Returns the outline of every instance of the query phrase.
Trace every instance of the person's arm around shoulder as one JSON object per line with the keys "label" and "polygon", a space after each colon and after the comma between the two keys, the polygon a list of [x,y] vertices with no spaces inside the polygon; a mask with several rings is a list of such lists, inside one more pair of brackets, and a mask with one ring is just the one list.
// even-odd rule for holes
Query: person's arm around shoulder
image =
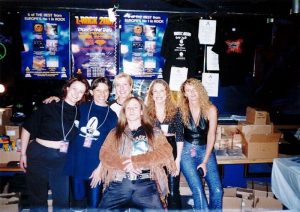
{"label": "person's arm around shoulder", "polygon": [[207,112],[207,118],[209,122],[209,126],[207,138],[207,143],[205,156],[203,161],[197,168],[197,170],[200,166],[202,168],[204,172],[204,176],[206,176],[207,170],[206,165],[207,163],[214,146],[217,126],[217,108],[213,105],[211,105]]}
{"label": "person's arm around shoulder", "polygon": [[22,168],[24,172],[26,172],[27,164],[27,155],[26,153],[29,142],[30,137],[30,133],[24,128],[22,128],[21,139],[21,149],[20,164],[21,170]]}
{"label": "person's arm around shoulder", "polygon": [[44,100],[43,101],[44,104],[48,104],[54,101],[57,102],[61,101],[60,100],[60,98],[56,96],[51,96],[49,97]]}

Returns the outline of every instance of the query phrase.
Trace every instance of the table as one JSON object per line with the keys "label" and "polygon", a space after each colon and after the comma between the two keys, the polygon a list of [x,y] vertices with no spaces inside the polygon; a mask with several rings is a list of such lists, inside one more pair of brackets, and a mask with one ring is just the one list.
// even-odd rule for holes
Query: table
{"label": "table", "polygon": [[217,162],[219,165],[230,164],[248,164],[265,163],[272,163],[273,161],[273,159],[272,158],[268,159],[248,159],[247,157],[243,156],[217,156]]}
{"label": "table", "polygon": [[292,209],[300,209],[300,157],[298,156],[288,158],[277,158],[273,160],[273,164],[271,181],[272,191],[275,195],[287,208]]}
{"label": "table", "polygon": [[7,167],[7,164],[5,163],[0,163],[0,172],[23,172],[23,170],[19,167]]}

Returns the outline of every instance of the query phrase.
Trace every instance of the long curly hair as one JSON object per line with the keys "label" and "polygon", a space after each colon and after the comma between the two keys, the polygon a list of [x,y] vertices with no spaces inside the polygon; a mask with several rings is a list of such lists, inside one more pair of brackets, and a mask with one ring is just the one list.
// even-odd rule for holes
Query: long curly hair
{"label": "long curly hair", "polygon": [[163,85],[166,91],[166,99],[165,106],[164,108],[166,117],[164,118],[167,120],[171,120],[175,115],[177,111],[177,106],[173,97],[169,86],[167,82],[161,79],[157,79],[153,81],[152,82],[150,85],[148,92],[147,91],[146,101],[145,101],[148,108],[149,115],[152,120],[153,121],[157,119],[156,114],[155,101],[154,103],[153,97],[153,93],[154,85],[159,84]]}
{"label": "long curly hair", "polygon": [[190,111],[188,98],[185,95],[185,86],[188,85],[193,86],[198,94],[199,98],[199,102],[200,112],[201,116],[207,119],[207,115],[206,113],[209,109],[212,104],[210,100],[206,90],[200,81],[200,80],[193,78],[189,78],[191,79],[188,79],[182,84],[180,88],[179,103],[179,107],[181,111],[184,125],[187,126],[189,123]]}
{"label": "long curly hair", "polygon": [[134,100],[138,101],[141,107],[143,114],[142,116],[141,114],[141,122],[142,126],[144,129],[147,136],[150,141],[150,142],[148,143],[153,144],[151,143],[154,136],[153,126],[151,120],[148,115],[147,108],[143,102],[143,100],[142,100],[137,97],[129,97],[124,103],[122,109],[121,109],[118,121],[116,128],[116,133],[115,133],[117,140],[120,140],[121,137],[124,132],[126,127],[128,124],[126,116],[126,108],[129,102],[133,100]]}

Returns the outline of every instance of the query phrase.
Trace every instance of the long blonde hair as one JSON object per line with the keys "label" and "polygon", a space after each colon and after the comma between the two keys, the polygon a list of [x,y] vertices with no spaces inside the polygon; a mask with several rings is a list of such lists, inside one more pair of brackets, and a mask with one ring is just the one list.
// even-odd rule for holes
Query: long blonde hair
{"label": "long blonde hair", "polygon": [[155,84],[159,84],[163,85],[166,91],[166,100],[164,110],[165,108],[165,115],[166,115],[165,119],[167,120],[171,120],[175,115],[177,111],[177,109],[175,101],[171,93],[171,92],[170,88],[167,82],[161,79],[157,79],[153,81],[152,82],[150,85],[148,92],[147,91],[146,101],[145,101],[148,108],[150,118],[151,118],[153,122],[157,117],[156,116],[156,112],[155,103],[153,99],[153,92],[154,86]]}
{"label": "long blonde hair", "polygon": [[206,90],[200,81],[200,80],[193,78],[189,78],[191,79],[188,79],[182,84],[180,88],[179,105],[180,110],[181,110],[183,122],[186,127],[189,123],[190,111],[189,105],[189,101],[187,97],[185,95],[185,86],[188,85],[193,86],[198,94],[199,98],[199,102],[200,112],[201,116],[207,119],[207,114],[206,114],[212,104],[210,100]]}
{"label": "long blonde hair", "polygon": [[117,140],[120,140],[121,137],[124,132],[126,127],[128,124],[126,116],[126,108],[129,102],[134,99],[134,100],[138,101],[141,106],[141,107],[143,114],[142,116],[141,114],[141,122],[142,126],[144,129],[147,136],[150,141],[149,140],[150,145],[154,136],[153,126],[151,121],[148,115],[147,109],[145,105],[142,100],[137,97],[129,97],[124,103],[120,112],[117,125],[116,127],[116,131],[115,133]]}

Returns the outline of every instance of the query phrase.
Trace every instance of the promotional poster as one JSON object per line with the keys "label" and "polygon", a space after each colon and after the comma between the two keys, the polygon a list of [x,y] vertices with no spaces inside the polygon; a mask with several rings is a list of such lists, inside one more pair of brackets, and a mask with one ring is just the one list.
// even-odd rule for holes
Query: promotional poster
{"label": "promotional poster", "polygon": [[164,33],[167,23],[167,16],[157,13],[125,13],[121,18],[121,50],[120,60],[121,64],[120,66],[123,72],[130,74],[134,78],[149,79],[154,79],[160,77],[162,72],[161,68],[163,65],[163,59],[160,55],[162,41]]}
{"label": "promotional poster", "polygon": [[21,15],[21,32],[25,50],[22,54],[22,73],[25,78],[32,79],[66,79],[70,77],[69,38],[69,12],[37,11],[34,12],[26,12]]}
{"label": "promotional poster", "polygon": [[90,13],[80,14],[76,14],[72,16],[71,35],[73,70],[74,74],[81,74],[87,78],[94,78],[103,76],[110,77],[114,77],[117,73],[118,68],[117,67],[119,33],[117,29],[117,21],[112,23],[107,16],[107,12],[97,12],[97,14]]}

